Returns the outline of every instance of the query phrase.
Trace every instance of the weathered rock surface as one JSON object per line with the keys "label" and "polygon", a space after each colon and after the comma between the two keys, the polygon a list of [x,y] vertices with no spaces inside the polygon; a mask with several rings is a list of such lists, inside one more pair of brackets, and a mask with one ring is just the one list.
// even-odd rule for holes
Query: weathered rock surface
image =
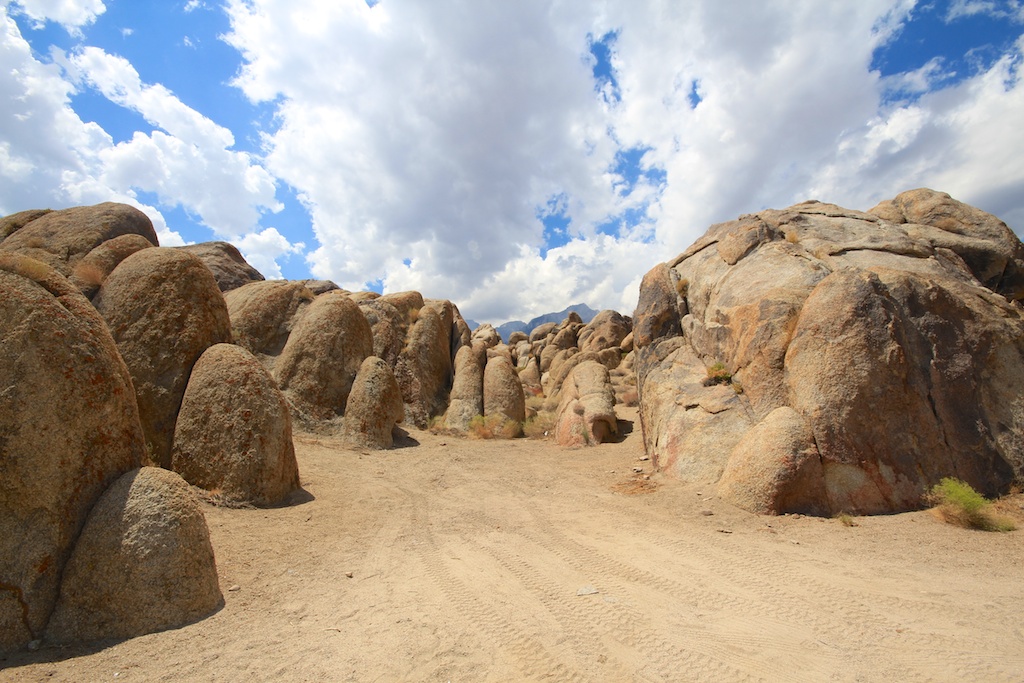
{"label": "weathered rock surface", "polygon": [[578,333],[578,346],[581,352],[593,351],[598,352],[611,348],[618,348],[632,331],[632,325],[630,320],[616,311],[606,310],[600,313]]}
{"label": "weathered rock surface", "polygon": [[345,415],[343,436],[351,444],[372,449],[387,449],[393,446],[393,431],[396,425],[404,419],[404,406],[401,392],[390,366],[381,358],[369,356],[362,363],[354,381],[349,398]]}
{"label": "weathered rock surface", "polygon": [[420,428],[425,428],[432,417],[443,414],[447,408],[453,379],[452,348],[452,336],[454,321],[454,309],[450,302],[432,300],[424,303],[408,333],[407,344],[401,353],[395,369],[395,374],[403,395],[406,419]]}
{"label": "weathered rock surface", "polygon": [[144,450],[144,439],[129,373],[102,319],[76,287],[44,263],[16,254],[0,254],[0,439],[0,650],[13,649],[40,637],[57,599],[60,575],[88,513],[106,487],[125,472],[139,466]]}
{"label": "weathered rock surface", "polygon": [[208,348],[194,365],[182,402],[175,429],[171,467],[192,485],[219,493],[226,500],[264,506],[277,505],[299,487],[299,475],[293,446],[291,421],[287,403],[270,374],[253,355],[241,347],[230,344],[218,344]]}
{"label": "weathered rock surface", "polygon": [[184,625],[211,614],[222,602],[213,550],[205,520],[191,489],[177,474],[158,468],[146,467],[125,473],[100,498],[88,519],[65,570],[59,600],[47,629],[47,639],[55,643],[128,638]]}
{"label": "weathered rock surface", "polygon": [[88,298],[92,298],[109,275],[125,258],[138,251],[155,246],[140,234],[128,233],[103,242],[87,253],[72,269],[70,279]]}
{"label": "weathered rock surface", "polygon": [[959,477],[987,495],[995,495],[1024,474],[1024,409],[1018,400],[1024,385],[1024,324],[1018,283],[1024,275],[1023,246],[999,219],[930,190],[914,190],[866,213],[812,201],[715,225],[683,255],[650,271],[644,279],[635,316],[634,340],[645,446],[659,468],[696,481],[717,482],[724,497],[755,511],[886,512],[917,508],[925,491],[943,476]]}
{"label": "weathered rock surface", "polygon": [[483,390],[484,416],[503,416],[507,419],[519,423],[525,422],[525,398],[522,386],[511,362],[507,356],[498,354],[488,358],[484,371]]}
{"label": "weathered rock surface", "polygon": [[373,355],[383,359],[393,368],[397,366],[399,357],[404,347],[410,324],[409,319],[395,306],[382,297],[360,303],[360,307],[370,325],[373,337]]}
{"label": "weathered rock surface", "polygon": [[32,221],[52,211],[49,209],[31,209],[6,216],[0,219],[0,242]]}
{"label": "weathered rock surface", "polygon": [[226,292],[236,289],[250,282],[263,281],[265,277],[247,262],[237,248],[228,242],[220,241],[211,241],[177,248],[198,257],[212,272],[220,290]]}
{"label": "weathered rock surface", "polygon": [[83,206],[43,213],[12,233],[0,243],[0,251],[12,251],[43,261],[65,276],[70,276],[76,264],[88,253],[103,242],[125,234],[139,234],[154,245],[158,245],[157,236],[149,218],[139,210],[124,204],[107,202],[93,206]]}
{"label": "weathered rock surface", "polygon": [[455,360],[454,381],[450,396],[450,402],[445,419],[446,425],[450,428],[466,432],[473,417],[484,414],[483,395],[483,382],[484,370],[481,355],[475,351],[473,347],[464,346],[457,352]]}
{"label": "weathered rock surface", "polygon": [[560,445],[573,447],[596,445],[607,441],[617,434],[617,419],[614,407],[615,399],[608,369],[593,359],[575,366],[563,385],[560,402],[557,410],[556,439]]}
{"label": "weathered rock surface", "polygon": [[254,354],[276,356],[281,353],[298,319],[316,296],[300,281],[271,280],[252,282],[229,291],[224,294],[235,343]]}
{"label": "weathered rock surface", "polygon": [[213,344],[232,341],[226,303],[209,269],[196,257],[174,248],[150,248],[136,252],[124,259],[107,278],[94,298],[93,303],[104,319],[132,376],[142,424],[150,451],[149,458],[152,463],[169,469],[175,423],[192,367],[201,354]]}
{"label": "weathered rock surface", "polygon": [[352,384],[363,360],[373,353],[373,342],[371,329],[359,306],[341,290],[328,292],[316,297],[296,324],[274,367],[274,373],[281,388],[303,417],[315,420],[325,420],[344,414]]}

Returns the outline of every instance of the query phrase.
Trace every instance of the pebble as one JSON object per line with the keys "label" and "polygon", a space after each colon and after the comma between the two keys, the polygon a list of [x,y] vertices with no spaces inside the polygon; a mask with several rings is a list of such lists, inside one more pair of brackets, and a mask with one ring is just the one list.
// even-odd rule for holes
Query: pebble
{"label": "pebble", "polygon": [[704,516],[713,516],[714,512],[710,510],[702,510],[700,514]]}
{"label": "pebble", "polygon": [[584,586],[579,588],[576,594],[578,596],[585,596],[598,594],[599,592],[595,587],[591,586]]}
{"label": "pebble", "polygon": [[240,590],[240,586],[236,584],[229,587],[228,590],[230,592],[236,592]]}
{"label": "pebble", "polygon": [[348,571],[350,572],[346,572],[345,575],[348,578],[353,578],[354,574],[352,571]]}

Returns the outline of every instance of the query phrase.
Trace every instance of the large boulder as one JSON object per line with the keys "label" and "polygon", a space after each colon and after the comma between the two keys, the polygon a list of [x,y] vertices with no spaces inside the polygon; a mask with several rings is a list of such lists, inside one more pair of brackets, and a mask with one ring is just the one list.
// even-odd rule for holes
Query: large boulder
{"label": "large boulder", "polygon": [[123,204],[107,202],[93,206],[83,206],[43,213],[12,233],[0,243],[0,251],[12,251],[43,261],[65,276],[70,276],[76,264],[88,253],[103,242],[125,234],[139,234],[153,245],[158,245],[157,235],[149,218],[136,208]]}
{"label": "large boulder", "polygon": [[507,356],[499,354],[488,358],[484,371],[483,386],[483,404],[485,416],[502,416],[506,419],[520,424],[525,421],[525,397],[523,389],[513,365]]}
{"label": "large boulder", "polygon": [[473,417],[484,415],[483,390],[484,360],[486,356],[486,342],[482,340],[477,348],[466,346],[460,348],[455,357],[454,381],[450,396],[450,403],[445,417],[446,427],[466,432]]}
{"label": "large boulder", "polygon": [[371,328],[359,307],[345,292],[333,290],[316,297],[295,326],[274,367],[274,372],[279,385],[302,417],[315,421],[331,419],[344,413],[353,382],[363,360],[372,354],[373,342]]}
{"label": "large boulder", "polygon": [[88,513],[107,486],[123,473],[140,465],[144,449],[144,440],[130,375],[101,317],[71,283],[40,261],[14,254],[0,254],[0,417],[0,651],[18,647],[40,637],[56,601],[61,573]]}
{"label": "large boulder", "polygon": [[6,216],[0,219],[0,242],[19,230],[32,221],[52,211],[49,209],[30,209]]}
{"label": "large boulder", "polygon": [[632,331],[632,323],[628,318],[613,310],[606,310],[601,312],[579,332],[578,345],[581,352],[593,351],[599,352],[609,348],[618,348]]}
{"label": "large boulder", "polygon": [[385,360],[391,368],[396,368],[399,357],[405,345],[410,322],[404,314],[394,305],[382,297],[377,299],[361,302],[360,307],[370,325],[373,337],[373,355]]}
{"label": "large boulder", "polygon": [[106,279],[92,301],[104,318],[131,373],[138,401],[140,416],[150,451],[149,462],[169,469],[175,423],[192,367],[205,350],[214,344],[231,341],[230,323],[224,299],[209,269],[196,257],[173,248],[150,248],[135,252],[123,260]]}
{"label": "large boulder", "polygon": [[1016,300],[1024,267],[1021,242],[997,218],[930,190],[916,190],[881,204],[869,214],[812,201],[715,225],[680,257],[654,268],[645,276],[635,317],[634,339],[645,447],[659,469],[718,486],[724,497],[755,512],[889,512],[916,508],[929,488],[946,475],[961,478],[988,496],[999,493],[1024,474],[1024,410],[1018,398],[1024,386],[1024,314]]}
{"label": "large boulder", "polygon": [[393,428],[404,419],[404,406],[400,390],[391,368],[383,359],[371,355],[363,361],[353,384],[346,410],[343,433],[346,440],[355,445],[372,449],[386,449],[393,447]]}
{"label": "large boulder", "polygon": [[406,419],[421,429],[427,427],[431,418],[442,414],[446,411],[453,379],[452,348],[452,334],[455,320],[453,307],[449,301],[430,300],[415,314],[415,322],[409,330],[406,344],[399,357],[394,373],[404,396]]}
{"label": "large boulder", "polygon": [[299,476],[292,438],[291,420],[286,400],[269,373],[252,354],[238,346],[230,344],[219,344],[209,347],[194,365],[182,402],[176,425],[171,462],[172,469],[192,485],[218,492],[226,500],[263,506],[277,505],[299,487]]}
{"label": "large boulder", "polygon": [[251,282],[264,281],[264,276],[247,262],[237,248],[228,242],[220,241],[211,241],[177,248],[192,254],[200,259],[212,272],[220,290],[225,293]]}
{"label": "large boulder", "polygon": [[106,639],[123,639],[181,626],[209,615],[222,604],[213,550],[204,516],[191,489],[177,474],[158,468],[146,467],[125,473],[103,495],[91,512],[64,573],[60,596],[46,632],[47,640],[58,644]]}
{"label": "large boulder", "polygon": [[556,413],[557,419],[555,430],[556,439],[559,445],[575,447],[596,445],[608,441],[617,434],[617,419],[614,408],[615,398],[608,369],[593,359],[575,366],[563,386],[560,402]]}
{"label": "large boulder", "polygon": [[72,269],[70,279],[88,298],[92,298],[109,275],[125,258],[138,251],[155,246],[140,234],[128,233],[103,242],[87,253]]}
{"label": "large boulder", "polygon": [[228,311],[235,343],[254,354],[276,356],[281,353],[297,321],[306,308],[315,299],[315,294],[301,281],[270,280],[252,282],[226,292],[224,296]]}

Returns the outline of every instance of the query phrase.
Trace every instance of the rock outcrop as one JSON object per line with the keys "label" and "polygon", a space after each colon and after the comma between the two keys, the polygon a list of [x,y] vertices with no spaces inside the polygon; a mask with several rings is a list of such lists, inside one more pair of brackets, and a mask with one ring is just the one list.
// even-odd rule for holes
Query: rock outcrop
{"label": "rock outcrop", "polygon": [[559,405],[556,413],[557,419],[555,434],[558,445],[575,447],[600,444],[609,440],[618,433],[615,409],[615,398],[608,369],[594,360],[589,360],[574,367],[563,386]]}
{"label": "rock outcrop", "polygon": [[311,420],[327,420],[343,414],[355,376],[364,359],[372,354],[373,342],[371,329],[359,306],[344,292],[335,289],[316,297],[294,327],[274,367],[274,373],[281,388],[302,417]]}
{"label": "rock outcrop", "polygon": [[205,520],[191,489],[177,474],[158,468],[146,467],[128,472],[109,487],[92,510],[65,571],[59,599],[47,629],[47,640],[56,643],[128,638],[184,625],[211,614],[222,602],[213,550]]}
{"label": "rock outcrop", "polygon": [[407,343],[399,356],[394,373],[404,396],[406,419],[419,428],[426,428],[431,418],[443,414],[447,409],[453,378],[453,328],[455,324],[454,306],[448,301],[429,300],[425,302],[415,315],[415,320],[408,333]]}
{"label": "rock outcrop", "polygon": [[0,650],[14,649],[40,637],[57,599],[61,573],[90,510],[108,485],[124,473],[140,465],[145,446],[131,378],[101,317],[72,283],[43,263],[21,255],[0,253],[0,436]]}
{"label": "rock outcrop", "polygon": [[224,294],[235,342],[253,354],[276,357],[281,353],[300,315],[316,296],[302,281],[271,280],[251,282]]}
{"label": "rock outcrop", "polygon": [[509,358],[501,354],[497,354],[488,358],[483,377],[483,404],[485,416],[498,416],[520,424],[525,421],[525,402],[524,391],[513,366]]}
{"label": "rock outcrop", "polygon": [[344,420],[344,438],[353,445],[371,449],[387,449],[393,446],[393,431],[396,425],[404,419],[404,406],[401,392],[390,366],[381,358],[370,356],[363,361],[357,374],[350,393]]}
{"label": "rock outcrop", "polygon": [[135,252],[123,260],[106,279],[92,302],[104,318],[132,376],[143,427],[150,450],[149,462],[165,468],[170,468],[172,444],[176,419],[192,367],[201,354],[213,344],[232,341],[226,303],[209,269],[197,258],[185,252],[170,248],[150,248]]}
{"label": "rock outcrop", "polygon": [[[65,276],[70,276],[74,268],[83,257],[102,243],[125,234],[139,234],[154,246],[158,245],[157,236],[149,218],[139,210],[124,204],[106,202],[93,206],[80,206],[57,211],[40,212],[33,220],[24,222],[21,227],[10,233],[0,244],[0,251],[12,251],[43,261]],[[21,219],[10,218],[14,224],[30,216],[30,212],[20,212]]]}
{"label": "rock outcrop", "polygon": [[176,422],[171,463],[171,468],[191,484],[219,494],[226,501],[264,506],[278,505],[299,487],[299,476],[292,438],[291,420],[286,400],[269,373],[252,354],[240,347],[230,344],[217,344],[207,349],[193,367]]}
{"label": "rock outcrop", "polygon": [[226,292],[236,289],[248,283],[265,280],[263,275],[246,261],[237,248],[228,242],[218,241],[176,247],[197,257],[211,270],[221,292]]}
{"label": "rock outcrop", "polygon": [[1024,386],[1024,316],[1021,305],[1024,246],[999,219],[931,190],[914,190],[864,213],[813,201],[716,225],[677,259],[654,267],[644,278],[635,317],[634,340],[645,446],[658,468],[695,481],[718,484],[723,497],[757,512],[876,513],[918,508],[927,489],[947,475],[961,478],[988,496],[998,493],[1024,474],[1024,412],[1018,399]]}

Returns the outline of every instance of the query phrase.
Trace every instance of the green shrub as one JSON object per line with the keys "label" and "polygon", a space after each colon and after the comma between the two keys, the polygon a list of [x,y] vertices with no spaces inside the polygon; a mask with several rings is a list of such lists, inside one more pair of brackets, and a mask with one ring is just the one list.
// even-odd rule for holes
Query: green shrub
{"label": "green shrub", "polygon": [[707,368],[707,378],[704,385],[708,386],[718,384],[729,384],[732,380],[732,375],[728,370],[725,364],[717,361]]}
{"label": "green shrub", "polygon": [[932,488],[926,499],[935,506],[937,511],[946,521],[963,527],[991,531],[1008,532],[1016,528],[1012,521],[995,515],[991,511],[991,503],[968,484],[958,479],[946,477]]}

